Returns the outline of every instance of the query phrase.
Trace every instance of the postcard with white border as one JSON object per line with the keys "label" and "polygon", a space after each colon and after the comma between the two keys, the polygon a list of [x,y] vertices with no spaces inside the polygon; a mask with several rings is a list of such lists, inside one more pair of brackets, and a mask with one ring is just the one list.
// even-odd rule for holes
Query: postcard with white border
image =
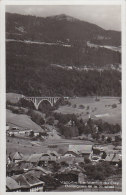
{"label": "postcard with white border", "polygon": [[123,195],[126,193],[126,189],[125,185],[126,179],[125,157],[126,149],[125,145],[126,139],[126,125],[125,121],[126,95],[126,64],[125,56],[126,46],[125,1],[121,0],[110,1],[97,1],[93,0],[85,1],[70,0],[68,1],[62,0],[18,1],[0,1],[0,66],[0,126],[0,195],[22,192],[26,194],[41,192],[51,193],[55,194],[57,192],[61,193],[68,192],[103,194],[107,193]]}

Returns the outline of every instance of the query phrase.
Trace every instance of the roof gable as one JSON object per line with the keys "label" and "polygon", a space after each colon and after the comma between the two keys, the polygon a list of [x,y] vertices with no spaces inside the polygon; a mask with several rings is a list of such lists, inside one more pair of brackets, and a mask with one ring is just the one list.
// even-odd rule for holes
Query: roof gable
{"label": "roof gable", "polygon": [[23,156],[24,155],[19,152],[17,152],[13,155],[13,159],[18,160],[22,160]]}

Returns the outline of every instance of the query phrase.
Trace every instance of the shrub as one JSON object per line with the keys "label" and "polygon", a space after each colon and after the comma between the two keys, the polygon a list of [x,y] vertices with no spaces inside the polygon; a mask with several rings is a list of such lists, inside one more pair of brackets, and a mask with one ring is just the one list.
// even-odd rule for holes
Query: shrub
{"label": "shrub", "polygon": [[27,114],[31,117],[31,118],[33,121],[39,125],[43,125],[45,122],[45,121],[42,117],[41,115],[30,109],[30,111],[29,109]]}
{"label": "shrub", "polygon": [[90,159],[86,158],[84,158],[84,162],[87,164],[89,164],[91,162]]}
{"label": "shrub", "polygon": [[114,103],[112,106],[113,109],[117,107],[116,103],[115,105]]}
{"label": "shrub", "polygon": [[108,143],[111,143],[112,142],[112,138],[110,137],[108,137],[107,140]]}
{"label": "shrub", "polygon": [[84,105],[80,105],[79,107],[80,109],[84,109],[86,107]]}

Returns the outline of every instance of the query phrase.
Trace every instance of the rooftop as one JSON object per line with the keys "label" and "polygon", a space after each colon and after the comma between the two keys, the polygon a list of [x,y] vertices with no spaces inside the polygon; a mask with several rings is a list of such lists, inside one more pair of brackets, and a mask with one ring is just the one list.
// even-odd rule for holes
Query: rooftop
{"label": "rooftop", "polygon": [[91,153],[92,149],[92,145],[69,145],[69,151],[71,151],[83,153],[87,153],[87,154]]}
{"label": "rooftop", "polygon": [[11,177],[22,187],[20,188],[30,188],[30,186],[26,180],[26,179],[23,174],[19,175],[15,175]]}
{"label": "rooftop", "polygon": [[13,178],[9,177],[7,177],[6,180],[6,185],[9,190],[14,190],[22,188],[18,185],[18,184]]}
{"label": "rooftop", "polygon": [[41,181],[32,174],[33,173],[28,172],[24,174],[24,175],[26,179],[26,180],[30,186],[39,185],[39,184],[43,184],[44,182]]}
{"label": "rooftop", "polygon": [[105,157],[105,161],[112,162],[119,162],[122,158],[122,156],[118,154],[114,153],[115,154],[108,154],[106,158]]}

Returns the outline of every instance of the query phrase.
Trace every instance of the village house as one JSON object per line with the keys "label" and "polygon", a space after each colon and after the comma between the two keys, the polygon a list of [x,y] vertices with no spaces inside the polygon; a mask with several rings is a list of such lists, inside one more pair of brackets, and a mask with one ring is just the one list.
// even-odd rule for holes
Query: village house
{"label": "village house", "polygon": [[37,166],[38,167],[34,167],[28,170],[27,172],[32,173],[34,173],[32,174],[38,178],[42,175],[44,176],[45,175],[51,175],[52,173],[52,172],[45,169],[43,167]]}
{"label": "village house", "polygon": [[59,157],[60,159],[60,154],[55,151],[51,150],[53,151],[49,150],[48,149],[47,153],[54,157],[55,157],[56,161]]}
{"label": "village house", "polygon": [[7,166],[13,162],[14,163],[16,163],[22,161],[24,157],[22,153],[18,152],[14,152],[16,153],[11,153],[7,156],[6,161],[6,166]]}
{"label": "village house", "polygon": [[8,130],[7,133],[7,135],[11,136],[15,136],[19,134],[19,130]]}
{"label": "village house", "polygon": [[30,192],[42,192],[43,191],[44,183],[45,182],[41,181],[32,174],[28,172],[29,173],[25,173],[24,176],[26,180],[30,186]]}
{"label": "village house", "polygon": [[11,154],[11,158],[14,163],[16,163],[22,161],[23,157],[23,154],[19,152],[15,152],[17,153]]}
{"label": "village house", "polygon": [[57,152],[53,151],[47,151],[47,153],[33,154],[29,157],[27,161],[32,163],[34,165],[45,166],[45,167],[49,164],[47,163],[51,163],[55,161],[59,158],[59,154]]}
{"label": "village house", "polygon": [[82,157],[66,156],[68,157],[63,157],[59,159],[58,160],[57,162],[61,164],[62,164],[62,165],[61,169],[66,166],[72,167],[73,166],[79,165],[79,163],[84,163],[84,158]]}
{"label": "village house", "polygon": [[23,174],[19,174],[21,175],[15,175],[11,177],[19,184],[17,185],[20,185],[22,193],[23,192],[30,192],[30,186]]}
{"label": "village house", "polygon": [[39,153],[41,154],[31,154],[27,160],[27,161],[32,163],[34,165],[38,165],[38,164],[43,153]]}
{"label": "village house", "polygon": [[85,181],[87,177],[84,173],[80,172],[78,175],[78,182],[79,184],[83,184]]}
{"label": "village house", "polygon": [[78,153],[76,152],[80,153],[81,156],[86,158],[90,158],[89,157],[92,151],[92,145],[69,145],[69,149],[67,150],[75,152]]}
{"label": "village house", "polygon": [[11,177],[18,183],[19,186],[20,184],[21,190],[22,191],[27,192],[25,191],[34,192],[41,192],[43,191],[44,183],[45,182],[41,181],[30,172],[29,172],[19,175],[15,175]]}
{"label": "village house", "polygon": [[30,136],[30,135],[33,130],[30,130],[26,129],[25,130],[21,130],[20,129],[19,134],[22,135]]}
{"label": "village house", "polygon": [[20,128],[16,126],[10,127],[7,123],[6,128],[6,133],[10,136],[14,136],[12,135],[17,136],[24,135],[29,136],[33,130],[29,129],[26,128],[26,129],[20,127]]}
{"label": "village house", "polygon": [[34,167],[34,165],[30,162],[28,162],[24,160],[19,162],[18,161],[17,165],[19,168],[20,169],[24,170],[22,171],[25,172]]}
{"label": "village house", "polygon": [[[61,168],[57,174],[56,176],[61,182],[65,184],[65,182],[71,182],[69,183],[73,182],[77,182],[76,183],[83,181],[82,180],[81,176],[82,175],[86,175],[85,174],[85,170],[81,168],[81,167],[75,164],[70,163],[72,164],[71,165],[62,167]],[[81,173],[81,175],[79,174]],[[85,177],[87,176],[83,176]]]}
{"label": "village house", "polygon": [[6,180],[6,191],[9,192],[21,192],[21,186],[19,185],[18,184],[13,178],[9,177],[7,177]]}
{"label": "village house", "polygon": [[105,159],[106,162],[108,162],[113,165],[118,165],[118,164],[122,159],[122,155],[121,154],[113,153],[114,154],[110,153],[112,154],[108,154]]}
{"label": "village house", "polygon": [[51,154],[45,153],[40,159],[39,161],[39,165],[46,167],[50,164],[53,164],[51,163],[56,162],[57,159],[56,156],[52,156]]}
{"label": "village house", "polygon": [[[73,165],[75,162],[75,157],[69,156],[67,157],[63,157],[61,158],[56,162],[64,164],[65,166],[68,165],[69,167]],[[64,166],[61,167],[61,168],[62,169]]]}

